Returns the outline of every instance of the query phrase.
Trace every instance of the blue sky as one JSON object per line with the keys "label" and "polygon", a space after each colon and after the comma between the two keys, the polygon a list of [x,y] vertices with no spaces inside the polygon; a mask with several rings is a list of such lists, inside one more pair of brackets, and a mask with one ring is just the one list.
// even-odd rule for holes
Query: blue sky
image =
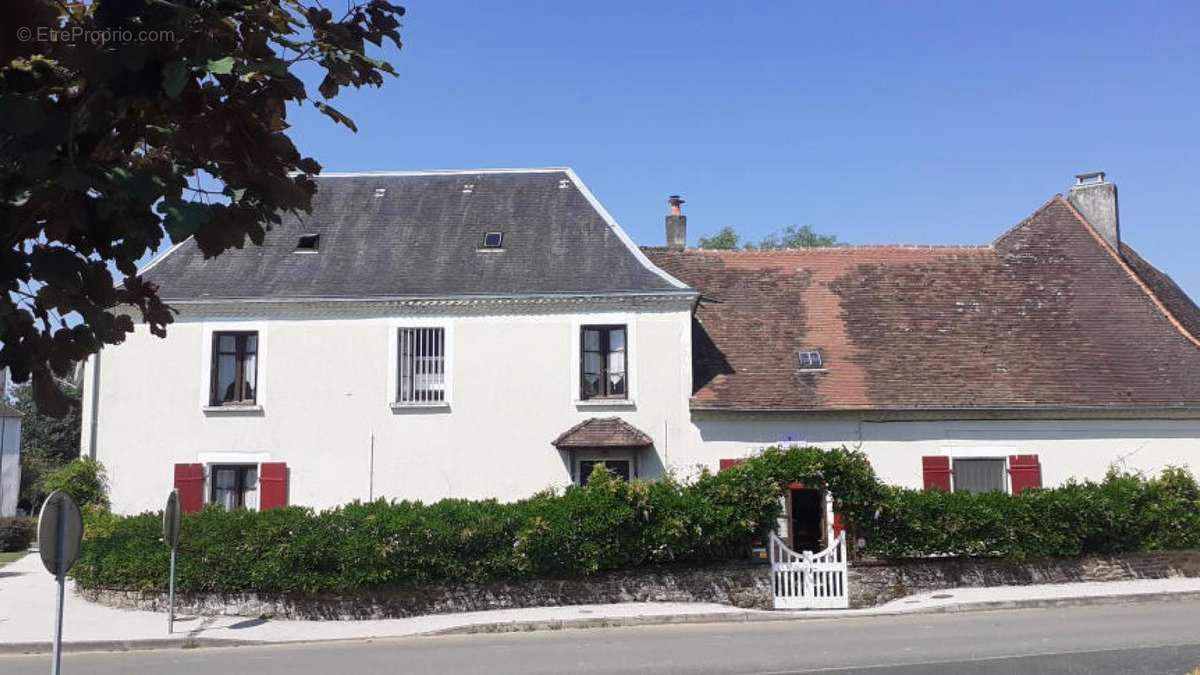
{"label": "blue sky", "polygon": [[1104,169],[1119,186],[1124,239],[1200,298],[1200,198],[1200,51],[1196,37],[1200,3],[954,3],[460,2],[416,0],[405,4],[404,50],[384,54],[401,72],[381,89],[350,93],[333,102],[359,123],[357,135],[304,110],[292,115],[294,139],[329,170],[572,166],[639,244],[662,244],[666,196],[679,192],[687,201],[690,240],[730,224],[753,240],[786,224],[808,224],[851,243],[987,243],[1070,184],[1076,172]]}

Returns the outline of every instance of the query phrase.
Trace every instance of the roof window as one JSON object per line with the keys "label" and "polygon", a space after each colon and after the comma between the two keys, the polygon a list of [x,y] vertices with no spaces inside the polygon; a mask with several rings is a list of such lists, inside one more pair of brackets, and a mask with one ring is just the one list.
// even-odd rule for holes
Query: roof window
{"label": "roof window", "polygon": [[492,231],[484,233],[482,248],[487,249],[501,249],[503,245],[503,231]]}
{"label": "roof window", "polygon": [[821,353],[817,350],[803,350],[798,353],[800,369],[811,370],[821,369],[824,367]]}
{"label": "roof window", "polygon": [[314,253],[318,251],[320,234],[314,233],[308,233],[299,236],[295,252],[300,253]]}

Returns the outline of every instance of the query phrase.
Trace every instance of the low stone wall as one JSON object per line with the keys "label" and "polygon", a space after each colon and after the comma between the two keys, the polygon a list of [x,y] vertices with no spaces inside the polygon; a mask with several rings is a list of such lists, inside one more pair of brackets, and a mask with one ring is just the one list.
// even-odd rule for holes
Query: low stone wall
{"label": "low stone wall", "polygon": [[[772,608],[768,565],[746,563],[707,567],[667,567],[603,573],[586,579],[536,580],[510,583],[414,586],[371,590],[352,595],[248,594],[178,594],[176,611],[187,614],[308,619],[375,619],[510,608],[629,602],[711,602],[756,609]],[[1200,550],[1016,562],[1000,560],[947,558],[900,561],[861,562],[850,565],[851,607],[871,607],[906,595],[948,588],[1200,576]],[[161,593],[84,588],[78,592],[85,599],[114,607],[166,611],[166,595]]]}
{"label": "low stone wall", "polygon": [[[603,573],[584,579],[536,580],[508,583],[412,586],[365,591],[351,595],[320,594],[311,596],[296,594],[176,594],[177,612],[188,614],[307,619],[376,619],[512,608],[631,602],[705,602],[764,609],[772,607],[767,567],[748,563],[708,567],[667,567]],[[115,607],[165,612],[167,599],[164,593],[97,589],[81,589],[79,593],[84,599]]]}
{"label": "low stone wall", "polygon": [[979,587],[1057,583],[1109,581],[1177,577],[1200,577],[1200,551],[1171,551],[1062,559],[1048,559],[1019,562],[995,559],[975,559],[953,558],[863,562],[851,565],[848,581],[852,607],[871,607],[911,594],[958,587]]}

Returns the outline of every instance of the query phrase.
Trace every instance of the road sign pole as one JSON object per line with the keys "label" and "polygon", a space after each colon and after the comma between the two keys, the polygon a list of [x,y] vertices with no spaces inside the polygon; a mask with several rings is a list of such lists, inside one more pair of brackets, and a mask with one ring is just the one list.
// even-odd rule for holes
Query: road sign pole
{"label": "road sign pole", "polygon": [[173,635],[173,625],[175,617],[175,581],[176,559],[176,547],[172,546],[170,560],[169,598],[169,612],[168,633]]}
{"label": "road sign pole", "polygon": [[83,522],[81,513],[77,505],[68,494],[57,489],[45,498],[38,519],[38,529],[39,555],[46,570],[55,577],[57,588],[54,630],[52,648],[52,675],[59,675],[61,664],[61,649],[65,591],[65,575],[78,559],[82,540]]}
{"label": "road sign pole", "polygon": [[163,513],[163,540],[170,548],[169,595],[168,628],[168,635],[173,634],[173,626],[175,618],[175,592],[176,562],[180,525],[181,512],[178,491],[173,489],[169,494]]}
{"label": "road sign pole", "polygon": [[59,509],[56,515],[57,524],[56,569],[57,591],[53,648],[52,675],[59,675],[61,666],[61,647],[65,590],[66,557],[63,553],[67,546],[66,531],[66,525],[67,513],[66,509]]}

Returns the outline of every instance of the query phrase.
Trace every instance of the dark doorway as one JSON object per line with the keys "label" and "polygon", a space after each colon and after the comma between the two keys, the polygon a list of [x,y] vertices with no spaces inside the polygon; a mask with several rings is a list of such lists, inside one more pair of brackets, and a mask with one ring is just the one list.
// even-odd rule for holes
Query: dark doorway
{"label": "dark doorway", "polygon": [[823,492],[813,489],[793,489],[791,493],[790,536],[790,548],[798,552],[807,550],[815,552],[822,550],[824,506]]}

